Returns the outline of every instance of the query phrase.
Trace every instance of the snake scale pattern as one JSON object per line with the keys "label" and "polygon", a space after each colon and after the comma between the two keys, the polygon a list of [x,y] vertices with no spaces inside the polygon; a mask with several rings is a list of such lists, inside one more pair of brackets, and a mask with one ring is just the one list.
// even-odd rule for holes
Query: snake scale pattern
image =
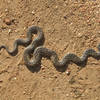
{"label": "snake scale pattern", "polygon": [[[18,53],[14,53],[18,50],[18,46],[21,45],[27,46],[24,51],[23,57],[24,59],[25,65],[31,67],[35,67],[41,64],[41,61],[42,57],[50,59],[55,67],[61,67],[65,66],[71,62],[75,63],[75,64],[79,65],[83,64],[87,61],[88,57],[92,57],[96,59],[100,59],[100,43],[97,48],[98,48],[98,52],[97,52],[93,49],[92,48],[85,50],[82,56],[80,57],[79,57],[76,55],[72,53],[66,54],[60,61],[58,57],[58,56],[55,51],[48,49],[44,47],[43,46],[45,40],[44,35],[44,34],[41,28],[37,26],[32,26],[28,29],[27,34],[27,38],[25,40],[21,39],[19,39],[15,40],[14,44],[13,45],[14,49],[11,51],[9,51],[8,47],[3,45],[1,46],[0,47],[0,51],[2,48],[6,49],[7,52],[11,55],[15,55]],[[35,38],[32,42],[32,34],[36,34],[38,35],[37,38]],[[32,55],[33,57],[30,56]]]}
{"label": "snake scale pattern", "polygon": [[[33,26],[29,28],[27,32],[27,38],[23,40],[24,39],[19,39],[15,40],[14,44],[13,45],[13,50],[9,50],[8,46],[2,45],[0,46],[0,50],[3,48],[7,50],[5,51],[9,52],[7,53],[13,56],[15,56],[17,54],[18,50],[18,46],[21,45],[25,46],[25,47],[29,45],[32,41],[32,38],[33,34],[37,34],[37,31],[40,31],[40,34],[44,37],[42,30],[42,29],[36,26]],[[41,37],[43,39],[40,35],[39,37]]]}

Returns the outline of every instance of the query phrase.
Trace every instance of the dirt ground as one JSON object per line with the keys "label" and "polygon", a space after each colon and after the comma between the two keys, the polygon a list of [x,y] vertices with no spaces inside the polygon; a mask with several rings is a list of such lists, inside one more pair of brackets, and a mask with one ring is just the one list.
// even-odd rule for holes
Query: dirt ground
{"label": "dirt ground", "polygon": [[[18,38],[25,38],[28,27],[32,25],[36,25],[42,28],[44,32],[45,38],[45,42],[44,47],[48,48],[57,52],[59,58],[62,58],[65,54],[69,52],[77,54],[80,57],[84,51],[88,48],[92,48],[98,51],[97,46],[100,42],[100,0],[0,0],[0,45],[4,44],[9,46],[12,50],[14,41]],[[22,58],[25,47],[20,46],[19,51],[17,55],[13,57],[11,56],[3,49],[0,52],[0,100],[100,100],[100,61],[93,58],[89,58],[87,64],[83,69],[79,70],[79,66],[73,63],[69,64],[67,69],[62,72],[56,69],[53,65],[50,60],[44,59],[43,58],[41,67],[38,71],[34,72],[29,71],[26,66],[21,62],[23,62]],[[70,71],[70,76],[66,73]]]}

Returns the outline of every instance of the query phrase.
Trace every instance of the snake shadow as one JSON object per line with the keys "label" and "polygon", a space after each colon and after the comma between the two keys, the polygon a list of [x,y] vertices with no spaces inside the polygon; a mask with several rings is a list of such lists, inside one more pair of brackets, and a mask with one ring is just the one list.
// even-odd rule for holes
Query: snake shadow
{"label": "snake shadow", "polygon": [[[41,63],[39,64],[35,67],[26,66],[30,72],[34,73],[35,72],[39,72],[42,66],[41,67]],[[74,62],[70,62],[66,64],[66,66],[59,67],[55,66],[54,66],[57,71],[61,72],[65,72],[67,69],[69,64],[72,64]],[[88,57],[84,62],[78,63],[74,63],[81,68],[87,67],[86,66],[88,61]],[[93,57],[97,60],[100,60],[100,57],[95,57],[97,58]]]}

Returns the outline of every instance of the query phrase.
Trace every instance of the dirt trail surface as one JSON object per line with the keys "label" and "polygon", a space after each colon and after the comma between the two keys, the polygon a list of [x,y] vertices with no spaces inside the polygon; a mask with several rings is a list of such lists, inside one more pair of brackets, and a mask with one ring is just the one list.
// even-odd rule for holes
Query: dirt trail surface
{"label": "dirt trail surface", "polygon": [[[65,54],[69,52],[77,54],[80,57],[84,51],[88,48],[94,48],[97,52],[97,46],[100,42],[100,0],[0,0],[0,45],[4,44],[9,46],[12,50],[14,41],[18,38],[26,38],[26,34],[28,27],[32,25],[36,25],[42,28],[44,32],[45,38],[45,42],[44,47],[48,48],[57,52],[59,58],[62,58]],[[3,48],[0,52],[0,100],[100,100],[100,61],[93,58],[89,58],[87,64],[83,69],[79,70],[79,66],[72,63],[68,65],[68,69],[64,70],[64,72],[59,72],[61,71],[56,70],[51,61],[46,59],[42,59],[42,67],[38,70],[33,73],[27,69],[23,62],[23,54],[25,47],[20,46],[19,51],[17,55],[13,57],[7,54],[7,53]],[[33,39],[36,37],[34,35]]]}

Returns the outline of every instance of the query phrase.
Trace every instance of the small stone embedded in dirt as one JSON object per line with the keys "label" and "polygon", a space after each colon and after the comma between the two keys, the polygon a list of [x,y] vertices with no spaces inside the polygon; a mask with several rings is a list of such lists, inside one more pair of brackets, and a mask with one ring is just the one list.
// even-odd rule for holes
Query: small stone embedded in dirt
{"label": "small stone embedded in dirt", "polygon": [[58,7],[59,6],[55,6],[56,10]]}
{"label": "small stone embedded in dirt", "polygon": [[64,15],[63,18],[66,19],[67,19],[67,15]]}
{"label": "small stone embedded in dirt", "polygon": [[66,94],[67,98],[69,95],[70,94]]}
{"label": "small stone embedded in dirt", "polygon": [[0,84],[1,83],[4,81],[0,80]]}
{"label": "small stone embedded in dirt", "polygon": [[12,30],[10,29],[9,28],[8,33],[11,33]]}
{"label": "small stone embedded in dirt", "polygon": [[25,90],[24,92],[23,90],[23,94],[26,94]]}
{"label": "small stone embedded in dirt", "polygon": [[68,69],[66,72],[67,75],[70,75],[71,71]]}
{"label": "small stone embedded in dirt", "polygon": [[57,77],[58,76],[54,76],[55,80]]}
{"label": "small stone embedded in dirt", "polygon": [[16,77],[14,77],[14,80],[16,80]]}
{"label": "small stone embedded in dirt", "polygon": [[45,70],[44,66],[43,68],[40,69]]}
{"label": "small stone embedded in dirt", "polygon": [[5,9],[5,12],[9,11],[7,10],[9,9]]}
{"label": "small stone embedded in dirt", "polygon": [[5,18],[4,21],[5,24],[10,25],[11,25],[12,22],[13,21],[8,18]]}
{"label": "small stone embedded in dirt", "polygon": [[35,15],[35,11],[34,10],[31,12],[34,16]]}

